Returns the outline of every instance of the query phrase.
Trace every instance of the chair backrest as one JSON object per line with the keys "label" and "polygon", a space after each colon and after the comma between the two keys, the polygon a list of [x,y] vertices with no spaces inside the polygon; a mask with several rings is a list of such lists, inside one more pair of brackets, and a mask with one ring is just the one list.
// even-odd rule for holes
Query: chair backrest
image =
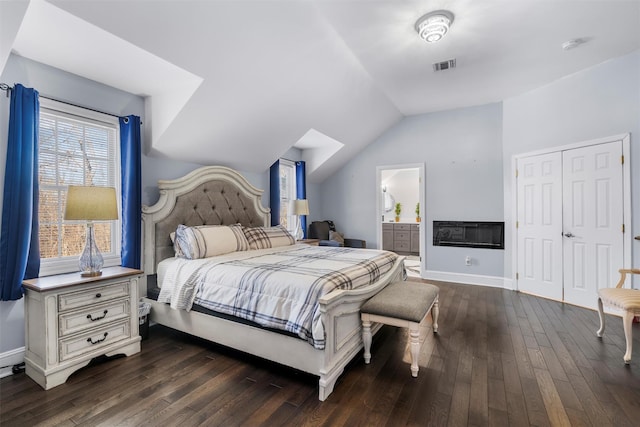
{"label": "chair backrest", "polygon": [[619,281],[616,286],[616,288],[622,288],[624,285],[625,280],[627,274],[640,274],[640,269],[620,269],[619,272],[621,276]]}
{"label": "chair backrest", "polygon": [[308,238],[313,239],[328,240],[329,236],[330,226],[328,222],[324,221],[314,221],[309,225],[309,229]]}

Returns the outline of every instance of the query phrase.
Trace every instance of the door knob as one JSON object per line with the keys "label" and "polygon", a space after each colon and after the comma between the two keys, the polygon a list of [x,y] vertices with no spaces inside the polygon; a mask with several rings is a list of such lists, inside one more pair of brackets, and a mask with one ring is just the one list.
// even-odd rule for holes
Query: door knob
{"label": "door knob", "polygon": [[566,232],[568,233],[564,233],[564,236],[569,238],[576,237],[570,232]]}

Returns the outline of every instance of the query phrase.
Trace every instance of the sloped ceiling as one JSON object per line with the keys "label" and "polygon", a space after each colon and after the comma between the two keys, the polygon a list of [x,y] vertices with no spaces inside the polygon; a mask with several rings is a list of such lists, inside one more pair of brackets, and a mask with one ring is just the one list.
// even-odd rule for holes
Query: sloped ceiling
{"label": "sloped ceiling", "polygon": [[[47,36],[20,29],[13,43],[13,52],[47,64],[28,41],[34,39],[63,65],[51,65],[147,97],[147,151],[151,154],[204,164],[222,164],[247,171],[262,172],[294,144],[314,146],[305,156],[314,166],[310,171],[311,182],[322,182],[403,116],[499,101],[640,48],[640,1],[501,0],[497,1],[284,1],[92,1],[50,0],[47,4],[86,24],[74,39],[89,41],[92,51],[117,58],[123,43],[148,59],[147,64],[128,68],[128,61],[111,61],[106,68],[103,64],[75,66],[67,45],[48,45]],[[449,35],[436,45],[420,41],[412,26],[423,13],[444,8],[456,15]],[[456,58],[458,68],[434,74],[431,63]],[[588,42],[575,49],[563,52],[561,44],[571,38],[582,38]],[[336,151],[332,155],[304,138],[329,142]],[[161,81],[160,88],[145,89],[145,80]],[[313,153],[321,153],[323,161],[313,161]],[[103,34],[99,37],[87,37],[91,31]],[[139,89],[129,87],[133,80]]]}

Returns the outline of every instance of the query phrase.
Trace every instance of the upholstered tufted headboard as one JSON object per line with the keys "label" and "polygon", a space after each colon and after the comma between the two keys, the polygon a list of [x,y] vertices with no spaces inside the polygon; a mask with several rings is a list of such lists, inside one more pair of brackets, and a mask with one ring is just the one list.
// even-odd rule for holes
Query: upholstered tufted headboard
{"label": "upholstered tufted headboard", "polygon": [[155,274],[158,262],[174,255],[174,250],[169,234],[175,231],[179,223],[190,226],[199,225],[229,225],[239,223],[246,226],[270,226],[270,210],[262,206],[261,197],[263,191],[256,188],[237,172],[229,168],[218,166],[208,166],[193,171],[184,177],[173,180],[161,180],[157,183],[161,194],[158,202],[152,206],[144,206],[142,210],[143,224],[144,254],[143,265],[146,274]]}

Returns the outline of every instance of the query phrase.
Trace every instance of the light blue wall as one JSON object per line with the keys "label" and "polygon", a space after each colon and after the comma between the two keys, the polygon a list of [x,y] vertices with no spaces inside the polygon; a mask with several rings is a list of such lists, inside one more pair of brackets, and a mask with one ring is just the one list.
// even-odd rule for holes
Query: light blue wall
{"label": "light blue wall", "polygon": [[[631,140],[632,215],[630,234],[640,235],[640,187],[634,184],[640,181],[640,153],[636,140],[640,134],[640,50],[631,54],[571,75],[543,87],[506,100],[502,103],[408,117],[387,131],[336,174],[320,185],[319,194],[322,207],[318,219],[334,219],[338,227],[349,236],[366,239],[369,247],[377,247],[376,218],[376,166],[389,166],[421,162],[426,164],[426,208],[424,216],[427,247],[426,270],[504,277],[512,277],[511,163],[512,155],[630,132]],[[469,220],[505,220],[505,251],[432,247],[432,221],[446,219]],[[469,269],[463,263],[466,254],[479,261]],[[633,253],[633,265],[640,265],[640,250]]]}
{"label": "light blue wall", "polygon": [[[432,220],[470,220],[503,221],[502,132],[502,105],[497,103],[482,106],[406,117],[386,132],[320,186],[323,218],[335,220],[337,228],[349,237],[366,239],[368,247],[378,247],[376,224],[376,167],[425,162],[426,205],[422,210],[423,222],[426,226],[426,270],[502,277],[503,271],[503,250],[432,247]],[[476,262],[471,266],[465,266],[464,259],[469,254]]]}
{"label": "light blue wall", "polygon": [[[635,140],[640,133],[640,51],[570,76],[528,93],[495,104],[408,117],[387,131],[338,172],[321,184],[310,184],[307,190],[311,214],[309,220],[334,219],[339,229],[350,237],[367,239],[369,247],[376,247],[376,166],[426,163],[426,205],[422,216],[427,232],[427,270],[511,277],[511,199],[510,158],[515,154],[628,132],[632,133],[631,146],[632,183],[640,182],[640,150]],[[19,83],[38,89],[42,95],[121,115],[136,114],[144,119],[143,98],[28,60],[12,55],[0,78],[3,83]],[[432,247],[432,220],[507,220],[506,251]],[[143,203],[150,204],[157,200],[156,180],[178,178],[200,165],[143,156]],[[21,300],[16,302],[0,302],[0,353],[24,346],[24,321],[23,304]],[[4,99],[0,104],[0,189],[3,187],[9,101]],[[634,184],[632,199],[633,207],[632,234],[640,234],[640,188]],[[268,171],[261,173],[243,173],[252,184],[266,190],[262,201],[268,200]],[[478,260],[478,264],[468,267],[463,264],[466,254]],[[633,265],[640,265],[640,252],[635,251]]]}
{"label": "light blue wall", "polygon": [[[505,217],[507,221],[507,249],[505,253],[505,277],[511,277],[511,242],[513,226],[511,215],[511,161],[512,155],[631,132],[631,143],[632,217],[630,234],[640,234],[640,181],[640,150],[638,146],[640,131],[640,50],[631,54],[599,65],[564,78],[545,86],[503,102],[504,123],[503,142],[505,197]],[[633,266],[640,266],[640,251],[635,250]]]}
{"label": "light blue wall", "polygon": [[[159,193],[157,185],[157,180],[175,179],[183,176],[195,169],[204,165],[192,163],[180,162],[172,159],[143,156],[142,162],[143,176],[143,204],[150,205],[156,202],[159,197]],[[263,190],[262,198],[262,202],[265,207],[269,207],[270,184],[269,179],[269,170],[262,172],[257,172],[239,171],[249,182],[257,188]],[[319,196],[317,184],[307,183],[307,198],[309,202],[312,215]],[[284,158],[295,161],[301,160],[301,151],[295,148],[291,148],[281,156]]]}
{"label": "light blue wall", "polygon": [[[40,95],[117,115],[137,114],[144,122],[144,99],[140,97],[19,56],[11,55],[1,76],[0,81],[10,84],[20,83],[27,87],[32,87],[38,90]],[[177,178],[202,165],[181,162],[170,159],[142,156],[143,204],[153,204],[158,200],[157,180]],[[24,346],[24,310],[23,299],[13,302],[0,302],[0,354]],[[7,138],[7,128],[9,112],[9,100],[5,99],[0,102],[0,188],[4,188],[4,172],[6,160]],[[253,185],[266,190],[262,202],[268,204],[268,173],[242,173]],[[0,212],[2,200],[0,196]]]}
{"label": "light blue wall", "polygon": [[[151,205],[158,201],[159,195],[159,191],[157,185],[158,180],[169,180],[179,178],[196,169],[203,166],[199,164],[183,162],[167,158],[163,158],[143,156],[142,161],[142,201],[144,205]],[[262,197],[262,202],[264,206],[269,206],[269,186],[268,173],[255,173],[243,171],[239,171],[251,184],[260,189],[264,190]]]}
{"label": "light blue wall", "polygon": [[[117,115],[125,115],[134,114],[140,116],[144,121],[144,102],[142,98],[48,66],[11,54],[1,76],[0,81],[9,84],[20,83],[27,87],[32,87],[38,90],[41,96],[68,102],[82,106]],[[0,353],[24,346],[24,299],[13,302],[0,302]],[[0,171],[0,188],[4,189],[4,172],[6,161],[7,133],[7,127],[9,112],[9,99],[2,99],[0,103]]]}
{"label": "light blue wall", "polygon": [[[140,116],[144,123],[144,99],[140,97],[52,67],[12,54],[9,59],[0,77],[0,81],[9,84],[20,83],[27,87],[32,87],[38,90],[40,95],[117,115],[125,115],[134,114]],[[159,196],[157,185],[158,179],[172,179],[180,177],[202,165],[177,161],[172,159],[142,156],[143,204],[149,205],[155,203]],[[14,302],[0,302],[0,354],[24,346],[24,307],[22,299]],[[7,138],[7,128],[9,112],[9,99],[0,101],[0,189],[4,187],[4,172],[6,160]],[[269,180],[268,171],[255,173],[239,171],[251,184],[265,191],[262,198],[264,206],[268,206],[269,194]],[[310,185],[310,193],[317,193],[316,186]],[[0,195],[0,213],[2,198]]]}

